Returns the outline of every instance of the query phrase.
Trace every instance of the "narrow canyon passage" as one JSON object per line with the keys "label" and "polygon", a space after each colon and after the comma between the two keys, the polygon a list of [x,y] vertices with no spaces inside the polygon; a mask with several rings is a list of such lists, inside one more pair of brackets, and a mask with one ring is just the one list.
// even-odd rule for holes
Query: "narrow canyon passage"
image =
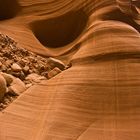
{"label": "narrow canyon passage", "polygon": [[[52,0],[47,1],[43,0],[18,0],[13,3],[15,11],[8,15],[4,15],[6,7],[2,8],[0,25],[0,32],[9,35],[18,42],[18,45],[44,56],[55,56],[63,61],[67,60],[72,63],[72,67],[66,70],[49,80],[45,80],[31,87],[20,96],[6,109],[0,115],[0,140],[94,140],[138,140],[140,137],[140,87],[140,75],[139,71],[140,65],[139,61],[140,57],[140,39],[138,18],[129,15],[130,19],[124,9],[119,5],[117,0],[60,0],[56,1]],[[78,45],[76,51],[73,47]],[[18,11],[19,7],[22,11]],[[124,2],[120,0],[118,2]]]}

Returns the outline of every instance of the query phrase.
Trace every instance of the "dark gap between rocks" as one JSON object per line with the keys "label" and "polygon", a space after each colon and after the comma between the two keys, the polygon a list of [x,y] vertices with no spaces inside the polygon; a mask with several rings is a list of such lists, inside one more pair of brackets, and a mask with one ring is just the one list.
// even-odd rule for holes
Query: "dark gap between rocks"
{"label": "dark gap between rocks", "polygon": [[86,14],[83,10],[79,10],[74,12],[75,11],[65,14],[65,15],[50,19],[38,21],[31,23],[30,26],[32,31],[36,37],[44,46],[52,48],[55,48],[64,46],[74,41],[82,32],[85,28],[87,23],[88,18]]}

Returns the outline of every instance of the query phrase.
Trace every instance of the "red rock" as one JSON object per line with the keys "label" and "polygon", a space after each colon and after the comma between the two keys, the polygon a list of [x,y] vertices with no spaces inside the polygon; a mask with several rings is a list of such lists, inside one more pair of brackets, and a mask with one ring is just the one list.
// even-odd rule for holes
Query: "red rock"
{"label": "red rock", "polygon": [[38,83],[42,81],[40,80],[46,80],[46,77],[38,75],[39,74],[33,73],[31,74],[29,74],[26,78],[27,81]]}
{"label": "red rock", "polygon": [[19,95],[23,93],[26,89],[26,84],[25,86],[24,82],[22,82],[19,78],[15,78],[9,87],[9,92],[10,92],[15,95]]}
{"label": "red rock", "polygon": [[18,72],[22,70],[22,69],[18,64],[14,63],[11,67],[13,71]]}
{"label": "red rock", "polygon": [[49,79],[53,77],[62,72],[58,67],[55,67],[54,69],[49,72],[48,73],[48,77]]}
{"label": "red rock", "polygon": [[7,85],[10,85],[13,81],[15,78],[15,77],[9,74],[1,72],[0,74],[3,76],[6,81]]}
{"label": "red rock", "polygon": [[50,57],[50,59],[49,57],[47,61],[49,65],[53,68],[57,67],[62,70],[64,70],[65,66],[65,64],[61,61],[57,59]]}

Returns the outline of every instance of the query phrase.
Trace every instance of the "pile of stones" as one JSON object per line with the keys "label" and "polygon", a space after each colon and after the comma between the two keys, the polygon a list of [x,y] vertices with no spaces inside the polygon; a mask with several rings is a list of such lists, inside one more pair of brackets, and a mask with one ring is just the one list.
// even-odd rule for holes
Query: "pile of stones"
{"label": "pile of stones", "polygon": [[57,59],[51,57],[47,58],[40,56],[27,50],[26,49],[17,47],[17,43],[12,39],[4,34],[0,34],[0,111],[1,111],[5,108],[14,100],[28,88],[35,84],[36,84],[42,81],[42,80],[46,80],[51,78],[55,76],[62,71],[68,68],[70,66],[65,66],[65,64],[61,61]]}

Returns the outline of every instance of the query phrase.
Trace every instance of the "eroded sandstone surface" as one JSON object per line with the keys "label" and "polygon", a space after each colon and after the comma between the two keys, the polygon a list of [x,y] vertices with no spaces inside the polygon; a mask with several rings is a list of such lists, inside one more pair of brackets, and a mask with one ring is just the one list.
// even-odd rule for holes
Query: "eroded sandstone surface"
{"label": "eroded sandstone surface", "polygon": [[[54,74],[50,73],[50,79],[44,80],[30,87],[18,98],[5,109],[0,115],[0,140],[88,140],[140,140],[140,85],[140,24],[140,4],[139,0],[57,0],[13,0],[13,3],[9,0],[0,1],[0,32],[11,37],[18,43],[17,46],[26,49],[31,52],[46,57],[54,57],[57,59],[62,60],[64,64],[71,64],[71,67],[51,78],[59,70],[54,67]],[[13,69],[21,70],[16,64]],[[23,70],[27,71],[28,67]]]}

